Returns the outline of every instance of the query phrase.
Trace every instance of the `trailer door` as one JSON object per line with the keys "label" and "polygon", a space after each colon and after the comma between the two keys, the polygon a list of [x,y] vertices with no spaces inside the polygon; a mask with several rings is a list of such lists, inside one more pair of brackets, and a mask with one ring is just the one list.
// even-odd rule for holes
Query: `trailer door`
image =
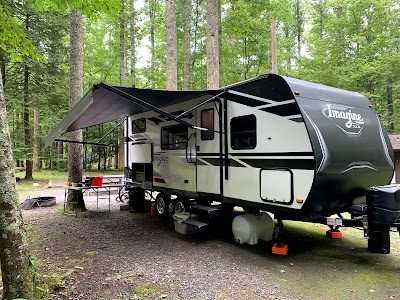
{"label": "trailer door", "polygon": [[223,149],[222,145],[223,139],[221,132],[222,118],[222,105],[218,100],[217,102],[207,103],[196,110],[196,118],[197,126],[209,129],[209,131],[198,131],[196,134],[196,140],[197,144],[196,151],[197,181],[197,192],[209,193],[210,194],[222,195],[221,183],[223,174],[223,158],[222,153]]}

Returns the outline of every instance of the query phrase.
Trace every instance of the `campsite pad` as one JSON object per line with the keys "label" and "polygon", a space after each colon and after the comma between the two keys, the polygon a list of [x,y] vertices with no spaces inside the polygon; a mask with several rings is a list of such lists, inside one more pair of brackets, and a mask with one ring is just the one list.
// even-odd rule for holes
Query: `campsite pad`
{"label": "campsite pad", "polygon": [[[58,214],[56,207],[24,211],[24,220],[27,226],[32,255],[38,257],[44,269],[41,273],[51,275],[58,286],[51,299],[120,300],[143,299],[200,299],[246,299],[253,300],[257,299],[302,300],[327,299],[336,300],[349,299],[366,300],[399,299],[400,241],[398,233],[392,233],[392,253],[385,255],[367,252],[367,241],[362,238],[362,231],[349,228],[344,230],[344,239],[332,240],[325,237],[326,226],[294,222],[284,222],[286,230],[285,241],[289,246],[288,256],[271,255],[271,243],[261,241],[258,245],[236,245],[231,237],[217,237],[205,238],[175,233],[173,220],[164,220],[146,213],[134,213],[119,210],[120,202],[111,201],[111,211],[108,211],[108,201],[100,201],[100,211],[96,210],[96,196],[86,195],[85,202],[90,212],[80,214],[78,218]],[[50,193],[62,198],[63,189],[51,189]]]}

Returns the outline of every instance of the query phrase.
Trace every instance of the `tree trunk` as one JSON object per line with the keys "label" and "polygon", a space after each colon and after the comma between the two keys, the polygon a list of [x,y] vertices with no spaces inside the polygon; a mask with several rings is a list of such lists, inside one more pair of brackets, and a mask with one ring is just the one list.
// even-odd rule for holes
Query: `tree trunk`
{"label": "tree trunk", "polygon": [[165,9],[166,31],[166,90],[177,90],[177,39],[176,16],[176,7],[175,0],[165,0]]}
{"label": "tree trunk", "polygon": [[125,151],[125,142],[124,131],[124,127],[122,126],[120,126],[119,130],[119,134],[118,153],[118,168],[119,170],[123,170],[125,166],[125,161],[124,157]]}
{"label": "tree trunk", "polygon": [[277,45],[276,26],[276,19],[272,19],[271,24],[271,61],[272,65],[271,68],[271,72],[276,74],[278,73],[277,58]]}
{"label": "tree trunk", "polygon": [[31,299],[33,296],[33,267],[29,260],[29,254],[27,241],[25,231],[23,227],[23,221],[19,205],[19,199],[15,185],[15,180],[14,165],[11,146],[4,94],[2,72],[0,72],[0,150],[0,189],[0,252],[1,272],[3,287],[3,299],[9,299],[22,298]]}
{"label": "tree trunk", "polygon": [[[197,43],[198,37],[197,39],[198,33],[199,23],[201,22],[200,19],[200,0],[195,0],[195,12],[194,29],[194,33],[193,44],[194,42],[193,49],[193,53],[196,53],[197,51]],[[194,54],[192,57],[191,66],[191,70],[193,70],[195,65],[196,60]],[[194,76],[191,77],[190,87],[192,88],[194,82],[193,80]]]}
{"label": "tree trunk", "polygon": [[40,156],[41,148],[40,137],[41,137],[40,116],[40,110],[39,108],[35,108],[34,113],[34,147],[33,149],[34,171],[40,171],[41,167],[41,154]]}
{"label": "tree trunk", "polygon": [[394,131],[394,122],[393,117],[394,113],[393,106],[393,81],[391,77],[387,78],[387,84],[386,88],[387,94],[387,100],[388,120],[388,129],[389,133],[393,133]]}
{"label": "tree trunk", "polygon": [[63,164],[60,163],[63,162],[64,158],[64,146],[62,141],[58,141],[57,144],[57,162],[59,169]]}
{"label": "tree trunk", "polygon": [[301,15],[300,4],[300,0],[296,0],[296,16],[297,36],[297,59],[300,60],[301,56],[301,37],[303,25],[303,19]]}
{"label": "tree trunk", "polygon": [[29,69],[27,65],[28,64],[24,64],[24,82],[23,86],[24,102],[24,111],[23,115],[24,123],[24,133],[25,137],[24,137],[26,152],[26,172],[25,179],[29,180],[33,180],[32,173],[33,169],[32,156],[31,141],[30,118],[29,109],[30,111],[29,90]]}
{"label": "tree trunk", "polygon": [[151,53],[150,72],[150,85],[151,89],[155,89],[155,7],[154,0],[149,0],[149,8],[150,28],[150,47]]}
{"label": "tree trunk", "polygon": [[[291,47],[290,43],[287,42],[286,53],[286,76],[289,76],[291,71]],[[284,28],[286,41],[289,41],[290,39],[290,30],[289,25],[285,24],[285,30]]]}
{"label": "tree trunk", "polygon": [[[81,99],[83,91],[83,19],[81,14],[75,10],[71,10],[69,15],[70,19],[70,100],[69,105],[71,110],[77,102]],[[82,182],[82,174],[83,148],[82,144],[68,143],[68,182]],[[82,210],[86,210],[84,201],[82,191],[74,191],[74,193],[70,193],[68,196],[69,207],[73,207]],[[69,133],[69,139],[76,141],[83,141],[82,130],[77,130]],[[73,206],[72,203],[76,203],[76,206]]]}
{"label": "tree trunk", "polygon": [[0,50],[0,69],[2,80],[3,87],[5,83],[5,73],[6,71],[4,58],[4,54],[3,50]]}
{"label": "tree trunk", "polygon": [[98,147],[98,163],[97,170],[100,171],[101,169],[101,149],[102,148]]}
{"label": "tree trunk", "polygon": [[191,71],[191,26],[192,4],[192,0],[185,0],[185,15],[184,38],[184,74],[183,78],[184,86],[184,90],[190,90],[191,80],[191,75],[190,77]]}
{"label": "tree trunk", "polygon": [[130,0],[130,53],[131,57],[130,64],[131,82],[131,86],[134,88],[136,85],[136,76],[135,67],[136,63],[135,48],[136,44],[135,43],[135,11],[134,0]]}
{"label": "tree trunk", "polygon": [[220,39],[219,35],[220,31],[220,0],[207,0],[206,19],[206,35],[207,77],[207,89],[215,89],[219,88],[220,84]]}
{"label": "tree trunk", "polygon": [[124,87],[126,79],[125,72],[125,26],[124,11],[124,7],[125,1],[121,0],[121,4],[119,20],[120,30],[120,81],[120,85]]}

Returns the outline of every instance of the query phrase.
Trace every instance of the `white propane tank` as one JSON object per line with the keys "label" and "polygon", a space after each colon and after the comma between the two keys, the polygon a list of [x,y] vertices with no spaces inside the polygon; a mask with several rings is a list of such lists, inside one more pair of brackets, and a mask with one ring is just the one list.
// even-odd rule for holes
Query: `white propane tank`
{"label": "white propane tank", "polygon": [[234,237],[235,241],[240,244],[247,243],[251,245],[258,244],[259,239],[266,241],[272,240],[274,228],[274,223],[273,218],[270,214],[266,213],[262,213],[261,215],[244,214],[235,217],[232,223],[232,230]]}

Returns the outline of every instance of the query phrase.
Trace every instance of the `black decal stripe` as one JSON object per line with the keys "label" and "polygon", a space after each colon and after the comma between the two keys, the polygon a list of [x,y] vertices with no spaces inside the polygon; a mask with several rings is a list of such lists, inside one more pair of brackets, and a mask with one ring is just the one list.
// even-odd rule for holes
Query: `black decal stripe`
{"label": "black decal stripe", "polygon": [[300,114],[300,110],[297,104],[295,103],[291,103],[287,104],[276,106],[269,107],[263,108],[261,110],[266,112],[281,116],[291,116],[298,115]]}
{"label": "black decal stripe", "polygon": [[228,154],[236,157],[241,156],[245,157],[256,156],[314,156],[314,153],[312,152],[276,152],[272,153],[230,153]]}
{"label": "black decal stripe", "polygon": [[206,164],[200,160],[196,160],[196,165],[198,166],[202,165],[200,166],[206,166]]}
{"label": "black decal stripe", "polygon": [[269,102],[265,102],[251,98],[246,97],[239,95],[233,94],[229,94],[229,96],[228,100],[241,104],[252,107],[255,107],[267,104]]}
{"label": "black decal stripe", "polygon": [[[259,157],[272,156],[314,156],[314,152],[288,152],[260,153],[256,153],[252,152],[247,153],[245,152],[241,153],[235,152],[237,153],[229,153],[229,155],[236,157],[250,157],[255,156]],[[202,157],[208,157],[206,156],[214,157],[218,156],[219,158],[220,154],[218,153],[197,153],[197,156]]]}
{"label": "black decal stripe", "polygon": [[277,168],[300,169],[313,170],[315,169],[315,164],[314,159],[242,159],[243,162],[253,167],[258,168],[262,168],[266,169]]}
{"label": "black decal stripe", "polygon": [[[214,158],[201,158],[205,161],[214,166],[220,166],[220,159]],[[245,166],[230,158],[228,163],[230,167],[245,167]]]}
{"label": "black decal stripe", "polygon": [[295,118],[287,119],[298,123],[304,123],[304,119],[302,117],[299,117]]}
{"label": "black decal stripe", "polygon": [[[296,169],[315,170],[315,164],[314,159],[258,159],[242,159],[243,162],[255,168],[265,168],[263,169],[280,168]],[[220,160],[216,158],[204,158],[202,159],[214,166],[220,166]],[[243,167],[245,166],[231,159],[229,161],[229,166],[234,167]]]}
{"label": "black decal stripe", "polygon": [[151,117],[147,119],[155,123],[156,125],[163,122],[164,121],[156,117]]}

